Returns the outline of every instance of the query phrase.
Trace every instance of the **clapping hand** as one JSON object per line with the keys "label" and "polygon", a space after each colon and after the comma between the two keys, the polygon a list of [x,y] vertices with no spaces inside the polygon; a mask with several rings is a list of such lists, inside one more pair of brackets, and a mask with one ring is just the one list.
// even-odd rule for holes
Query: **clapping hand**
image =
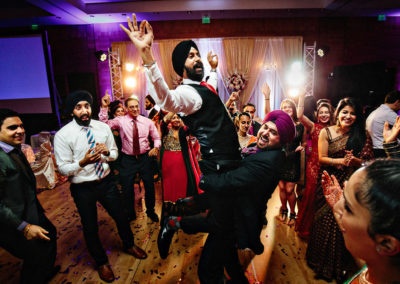
{"label": "clapping hand", "polygon": [[334,175],[329,176],[328,172],[327,171],[323,171],[322,176],[322,186],[324,195],[326,200],[331,208],[333,208],[336,203],[340,200],[343,194],[343,191],[337,179]]}
{"label": "clapping hand", "polygon": [[383,135],[384,139],[385,142],[387,143],[395,141],[399,136],[400,132],[400,117],[398,116],[397,115],[396,121],[391,130],[389,128],[389,123],[386,121],[384,125]]}
{"label": "clapping hand", "polygon": [[98,152],[106,156],[110,155],[109,154],[109,151],[107,147],[104,143],[96,143],[95,150],[94,148],[95,152]]}
{"label": "clapping hand", "polygon": [[86,165],[95,163],[101,159],[101,152],[97,151],[95,151],[95,149],[90,148],[86,153],[84,157],[79,163],[79,164],[81,167],[85,167]]}
{"label": "clapping hand", "polygon": [[355,158],[353,154],[353,150],[345,150],[346,154],[344,158],[344,164],[345,166],[349,166],[353,165],[353,162]]}

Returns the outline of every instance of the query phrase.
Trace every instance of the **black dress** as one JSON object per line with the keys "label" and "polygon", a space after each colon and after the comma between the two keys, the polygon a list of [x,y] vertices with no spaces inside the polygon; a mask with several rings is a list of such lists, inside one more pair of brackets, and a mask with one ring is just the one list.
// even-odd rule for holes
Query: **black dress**
{"label": "black dress", "polygon": [[301,145],[304,130],[304,126],[300,123],[296,125],[296,135],[293,141],[285,146],[284,149],[286,153],[286,159],[281,171],[280,172],[280,179],[284,181],[295,182],[299,180],[300,176],[301,169],[300,165],[301,161],[301,155],[300,151],[295,153],[296,148]]}

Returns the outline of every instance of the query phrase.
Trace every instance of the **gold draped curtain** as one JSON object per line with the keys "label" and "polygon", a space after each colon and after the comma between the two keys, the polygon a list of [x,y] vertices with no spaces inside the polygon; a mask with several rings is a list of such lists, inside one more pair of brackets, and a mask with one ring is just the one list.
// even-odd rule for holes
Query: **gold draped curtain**
{"label": "gold draped curtain", "polygon": [[[264,65],[267,52],[270,51],[273,62],[268,62],[272,65],[275,66],[284,95],[287,94],[287,84],[285,79],[285,75],[291,64],[294,60],[301,60],[302,56],[302,37],[295,36],[295,37],[269,37],[249,38],[226,38],[222,40],[225,58],[219,57],[220,63],[220,73],[224,78],[222,80],[236,72],[243,74],[247,80],[247,84],[244,90],[240,95],[240,105],[246,104],[255,92],[262,92],[259,90],[253,90],[259,78],[260,72]],[[134,77],[136,81],[136,87],[128,88],[122,80],[125,98],[133,93],[138,95],[141,100],[141,105],[143,104],[146,93],[146,80],[140,57],[136,49],[131,42],[112,42],[112,48],[114,51],[118,49],[122,68],[122,78],[129,76]],[[171,57],[173,49],[182,39],[174,39],[172,40],[163,40],[155,41],[153,45],[153,53],[169,88],[173,89],[173,82],[177,76],[173,69]],[[133,63],[135,67],[134,71],[129,72],[124,68],[127,62]],[[203,55],[203,64],[207,57]]]}

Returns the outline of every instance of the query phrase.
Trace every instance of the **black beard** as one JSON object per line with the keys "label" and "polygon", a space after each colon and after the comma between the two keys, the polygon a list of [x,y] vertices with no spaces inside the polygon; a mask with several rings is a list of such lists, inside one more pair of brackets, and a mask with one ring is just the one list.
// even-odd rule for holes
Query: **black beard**
{"label": "black beard", "polygon": [[[186,69],[187,77],[190,79],[194,81],[201,82],[204,76],[204,70],[203,65],[200,61],[193,66],[193,68],[186,68],[188,67],[184,66],[185,71]],[[202,72],[199,74],[200,73],[196,73],[195,69],[197,68],[200,67],[202,68]]]}
{"label": "black beard", "polygon": [[149,106],[145,106],[145,110],[149,110],[154,107],[151,105],[147,105]]}
{"label": "black beard", "polygon": [[77,123],[79,125],[87,127],[89,126],[91,119],[91,117],[89,117],[89,119],[85,121],[82,121],[78,116],[74,115],[73,116],[73,117]]}

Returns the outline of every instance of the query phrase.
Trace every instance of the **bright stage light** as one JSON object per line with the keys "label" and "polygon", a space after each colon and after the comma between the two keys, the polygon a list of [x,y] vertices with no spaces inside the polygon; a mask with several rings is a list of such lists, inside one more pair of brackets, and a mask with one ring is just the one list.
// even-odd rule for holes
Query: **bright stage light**
{"label": "bright stage light", "polygon": [[290,97],[294,97],[293,98],[298,96],[300,93],[300,89],[298,88],[291,88],[288,90],[288,94]]}
{"label": "bright stage light", "polygon": [[299,61],[297,61],[293,63],[292,64],[289,71],[286,76],[287,82],[290,87],[298,87],[302,86],[305,80],[305,78],[302,67],[302,63]]}
{"label": "bright stage light", "polygon": [[125,66],[125,70],[129,72],[133,71],[134,69],[134,64],[132,63],[126,63]]}
{"label": "bright stage light", "polygon": [[125,81],[125,85],[128,87],[132,88],[136,86],[136,81],[134,77],[127,77]]}

